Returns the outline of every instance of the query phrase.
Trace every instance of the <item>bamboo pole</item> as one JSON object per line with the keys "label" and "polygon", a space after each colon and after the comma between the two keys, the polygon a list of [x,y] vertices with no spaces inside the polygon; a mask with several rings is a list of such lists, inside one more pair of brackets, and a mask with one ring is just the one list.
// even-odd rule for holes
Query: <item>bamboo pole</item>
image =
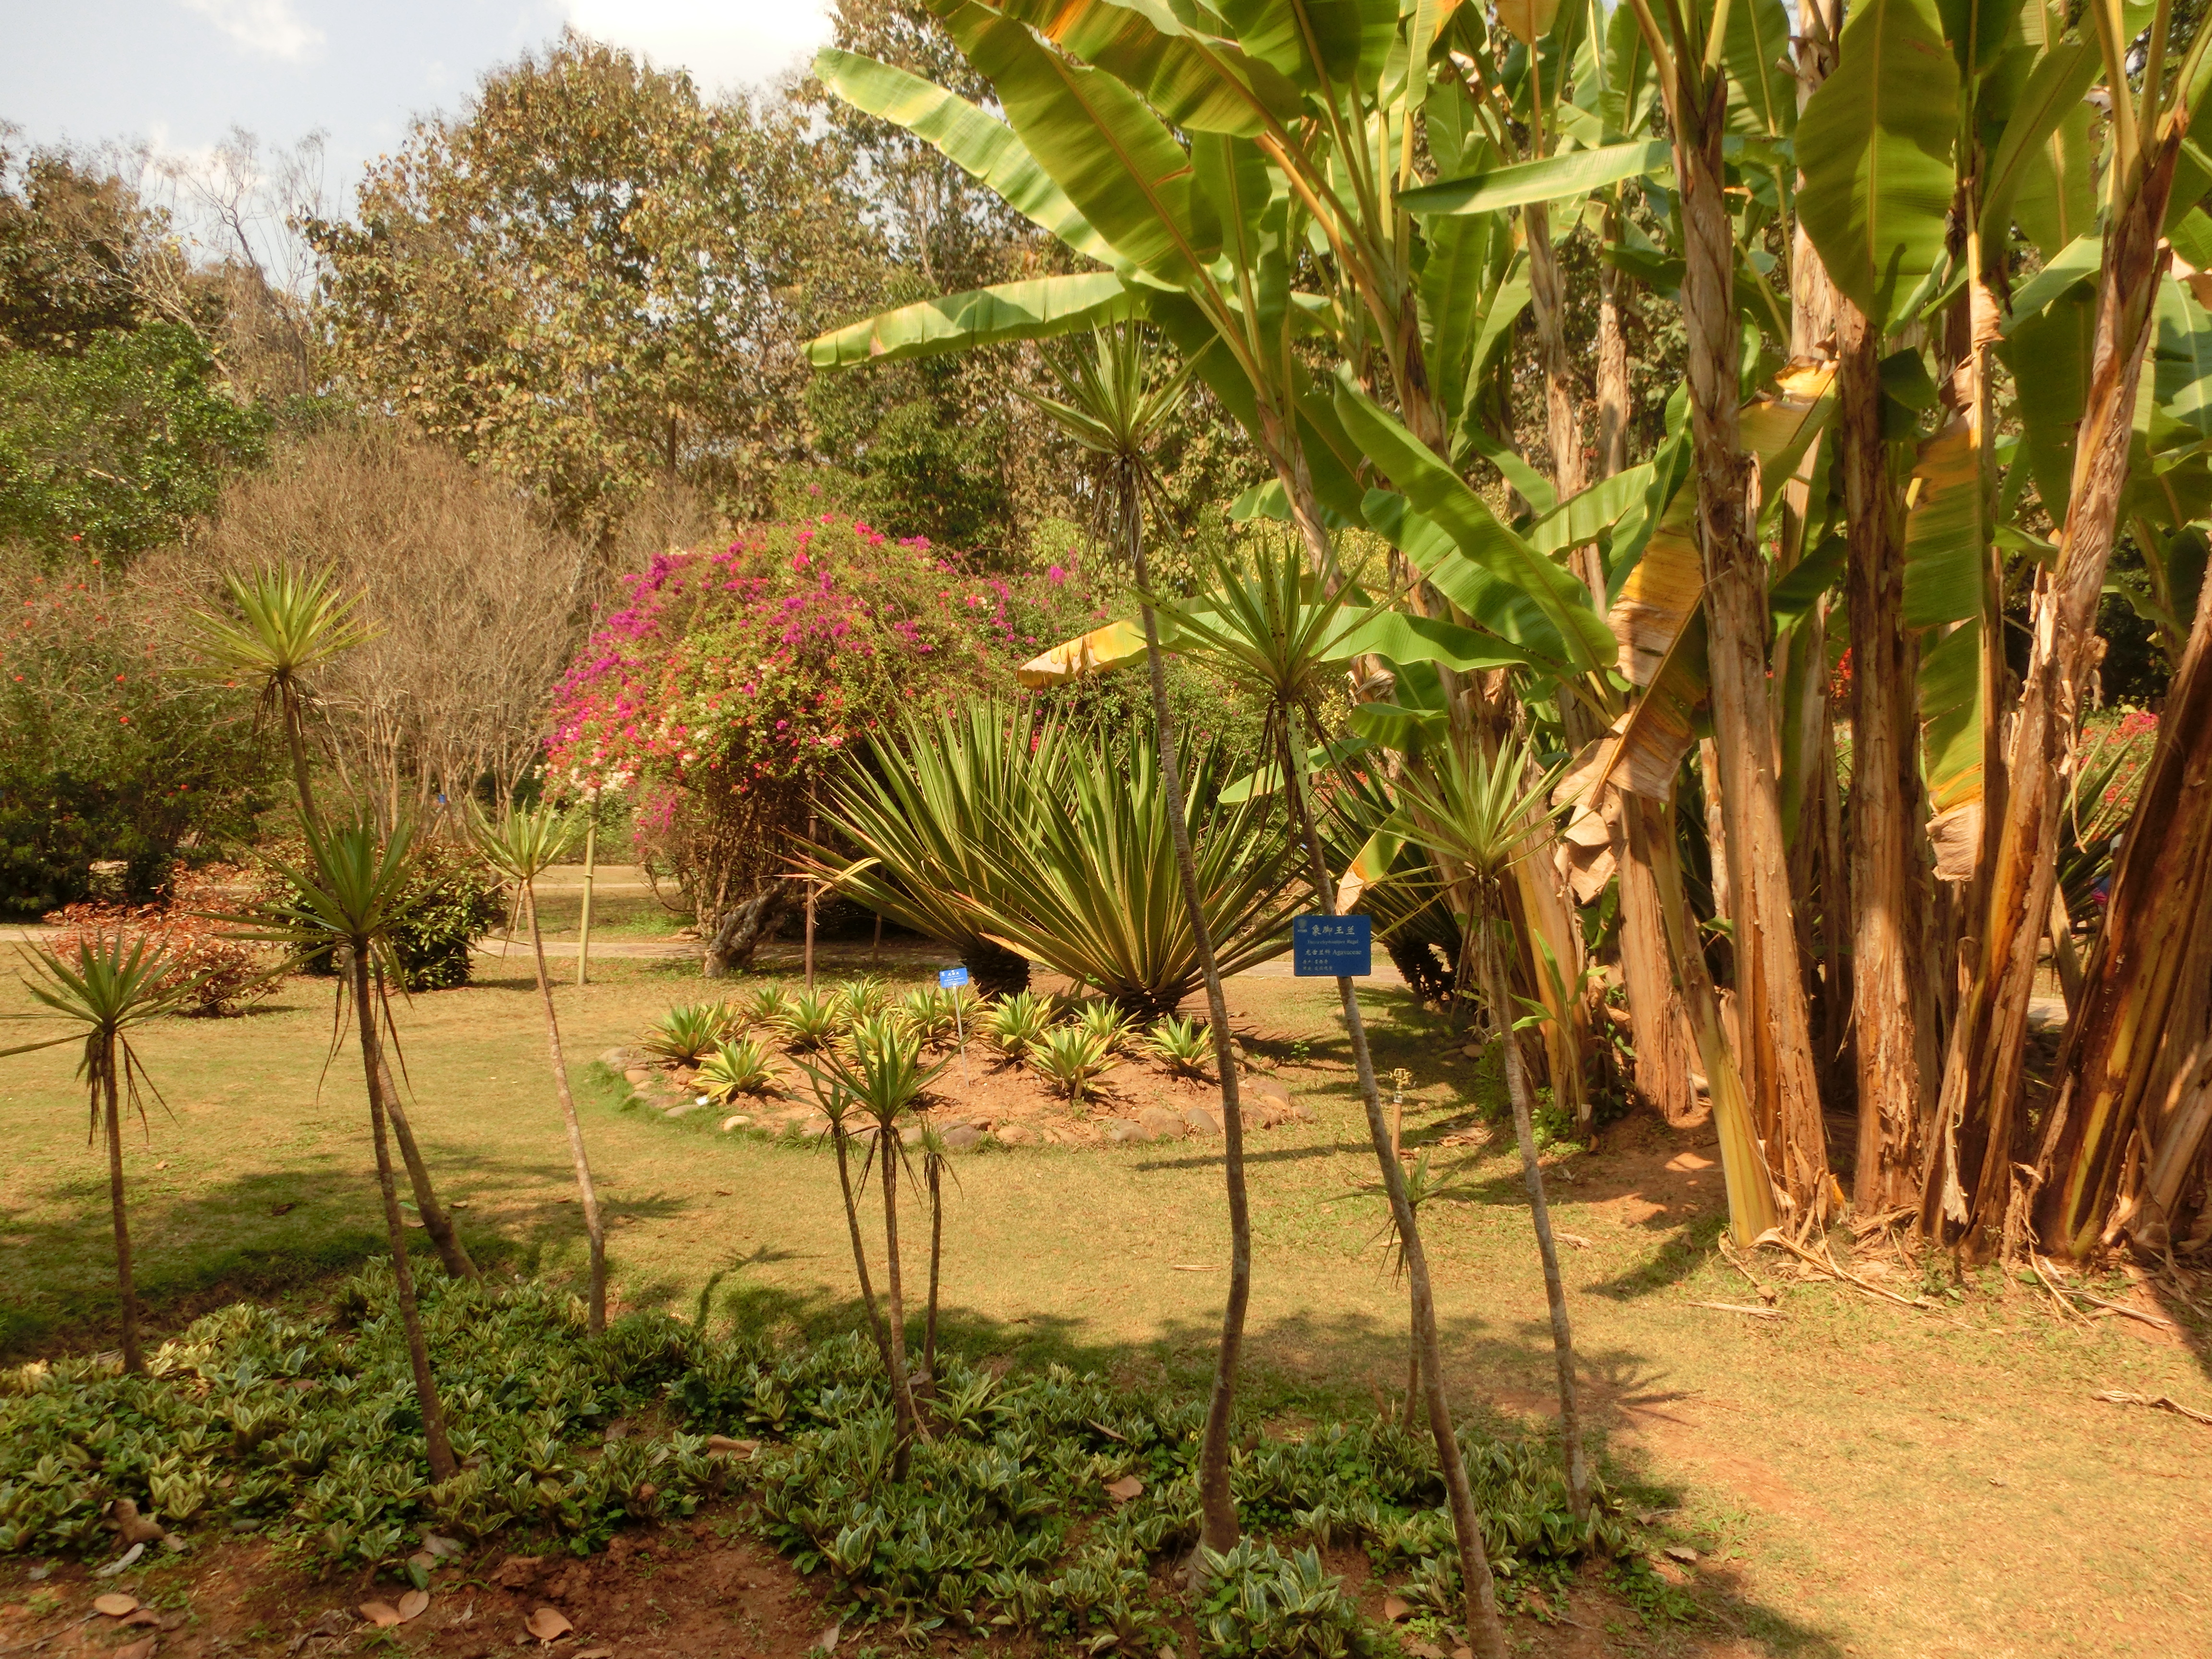
{"label": "bamboo pole", "polygon": [[576,985],[580,989],[586,985],[593,904],[596,844],[596,800],[594,800],[592,816],[587,822]]}

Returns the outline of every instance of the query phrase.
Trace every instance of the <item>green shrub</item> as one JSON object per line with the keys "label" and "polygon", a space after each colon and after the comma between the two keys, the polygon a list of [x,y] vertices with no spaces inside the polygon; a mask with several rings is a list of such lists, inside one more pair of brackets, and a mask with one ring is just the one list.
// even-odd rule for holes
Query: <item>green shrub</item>
{"label": "green shrub", "polygon": [[1290,1556],[1247,1536],[1224,1554],[1206,1551],[1207,1586],[1198,1619],[1201,1652],[1230,1659],[1340,1659],[1370,1649],[1356,1604],[1343,1590],[1341,1579],[1324,1573],[1317,1553],[1310,1547]]}
{"label": "green shrub", "polygon": [[[416,840],[408,854],[415,870],[403,894],[392,940],[405,989],[411,993],[457,988],[471,982],[473,944],[501,927],[507,920],[505,889],[468,848],[423,836]],[[302,958],[302,971],[324,976],[335,973],[331,952],[325,949]],[[299,849],[297,843],[274,854],[280,862],[297,864]],[[296,892],[284,892],[284,900],[296,899]]]}

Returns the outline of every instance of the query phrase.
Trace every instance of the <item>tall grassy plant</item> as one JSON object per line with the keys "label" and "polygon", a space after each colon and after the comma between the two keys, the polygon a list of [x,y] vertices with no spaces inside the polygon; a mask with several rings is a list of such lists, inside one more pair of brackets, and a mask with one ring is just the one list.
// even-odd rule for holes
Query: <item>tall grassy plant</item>
{"label": "tall grassy plant", "polygon": [[568,1080],[535,900],[534,879],[547,868],[567,855],[577,840],[577,824],[554,808],[542,805],[534,808],[514,807],[495,818],[472,813],[471,831],[477,850],[495,872],[517,887],[529,928],[538,984],[544,1008],[555,1090],[562,1112],[587,1233],[589,1253],[588,1328],[596,1335],[605,1327],[606,1279],[605,1231],[586,1150]]}
{"label": "tall grassy plant", "polygon": [[1033,727],[1030,715],[1011,702],[986,699],[933,718],[909,716],[893,734],[875,740],[828,789],[823,815],[831,839],[860,854],[842,861],[818,850],[811,862],[814,870],[848,896],[890,920],[958,951],[981,993],[995,995],[1026,988],[1028,962],[997,940],[1000,872],[1053,809],[1060,793],[1063,745],[1060,727]]}
{"label": "tall grassy plant", "polygon": [[[1085,748],[1070,744],[1061,810],[1040,817],[1028,842],[1010,854],[998,878],[999,929],[1025,952],[1136,1015],[1171,1012],[1205,977],[1200,951],[1177,868],[1175,828],[1156,746],[1148,734],[1132,730]],[[1287,950],[1295,871],[1285,835],[1264,799],[1223,800],[1232,771],[1227,748],[1217,740],[1186,745],[1178,763],[1184,790],[1182,823],[1189,840],[1206,932],[1222,975],[1234,975]]]}
{"label": "tall grassy plant", "polygon": [[61,1018],[76,1029],[46,1040],[0,1050],[0,1058],[80,1041],[83,1048],[77,1074],[87,1085],[92,1136],[105,1134],[121,1316],[123,1365],[127,1372],[143,1371],[125,1203],[120,1121],[126,1107],[145,1115],[139,1085],[146,1074],[126,1035],[131,1027],[185,1006],[194,988],[189,978],[164,984],[170,965],[164,952],[142,939],[128,945],[119,933],[100,939],[80,939],[71,957],[25,952],[31,971],[23,982],[32,996],[49,1012],[15,1018]]}

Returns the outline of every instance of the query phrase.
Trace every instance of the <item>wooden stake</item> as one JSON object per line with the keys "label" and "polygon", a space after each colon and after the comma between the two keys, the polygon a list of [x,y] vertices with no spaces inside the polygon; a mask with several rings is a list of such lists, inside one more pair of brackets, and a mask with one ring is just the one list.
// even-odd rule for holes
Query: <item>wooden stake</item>
{"label": "wooden stake", "polygon": [[580,929],[580,943],[576,984],[580,988],[586,985],[593,902],[596,843],[596,800],[593,800],[592,817],[587,822],[582,903]]}

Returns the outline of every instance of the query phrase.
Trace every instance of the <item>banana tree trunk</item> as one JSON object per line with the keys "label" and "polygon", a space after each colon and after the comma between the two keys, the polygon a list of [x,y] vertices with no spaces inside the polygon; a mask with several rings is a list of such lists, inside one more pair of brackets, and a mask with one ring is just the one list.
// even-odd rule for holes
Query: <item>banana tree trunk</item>
{"label": "banana tree trunk", "polygon": [[[1741,441],[1738,416],[1741,341],[1732,296],[1735,244],[1722,181],[1726,101],[1717,87],[1684,87],[1673,104],[1678,122],[1687,114],[1694,125],[1677,128],[1674,145],[1685,231],[1683,299],[1699,541],[1705,565],[1711,701],[1733,933],[1740,1072],[1778,1177],[1800,1222],[1824,1218],[1832,1203],[1820,1097],[1790,892],[1768,682],[1766,563],[1758,543],[1751,491],[1756,469]],[[1686,65],[1678,70],[1686,82],[1703,82],[1703,75]]]}
{"label": "banana tree trunk", "polygon": [[2173,684],[2160,725],[2159,742],[2123,843],[2104,923],[2085,975],[2080,1013],[2069,1024],[2062,1055],[2035,1221],[2048,1247],[2080,1258],[2102,1241],[2119,1188],[2123,1160],[2152,1101],[2148,1092],[2165,1041],[2196,1049],[2197,1033],[2172,1029],[2184,969],[2194,953],[2212,873],[2212,603],[2200,603],[2181,672]]}
{"label": "banana tree trunk", "polygon": [[[1599,268],[1599,301],[1595,368],[1595,406],[1597,422],[1597,465],[1600,477],[1609,477],[1628,466],[1630,397],[1626,346],[1621,324],[1620,275],[1611,264],[1601,261]],[[1618,224],[1618,206],[1608,210],[1608,228]]]}
{"label": "banana tree trunk", "polygon": [[1923,1226],[1931,1236],[1963,1239],[1972,1254],[1985,1255],[2008,1231],[2024,1109],[2027,1014],[2057,864],[2059,818],[2074,767],[2069,744],[2100,647],[2094,626],[2126,478],[2136,390],[2160,282],[2170,258],[2160,234],[2181,134],[2176,129],[2149,158],[2141,185],[2108,213],[2089,385],[2075,447],[2071,486],[2055,568],[2038,573],[2028,658],[2008,771],[2008,796],[1991,860],[1978,939],[1971,943],[1975,972],[1952,1030],[1928,1176],[1922,1185]]}
{"label": "banana tree trunk", "polygon": [[1849,519],[1846,592],[1855,669],[1851,689],[1852,763],[1850,813],[1857,1136],[1852,1202],[1863,1215],[1911,1201],[1917,1191],[1918,1139],[1923,1115],[1923,1035],[1929,1022],[1924,931],[1932,901],[1923,854],[1917,690],[1918,641],[1904,620],[1904,509],[1894,446],[1882,434],[1880,336],[1854,303],[1838,297],[1838,404],[1835,434]]}
{"label": "banana tree trunk", "polygon": [[[1538,203],[1522,208],[1522,222],[1529,275],[1531,311],[1538,337],[1539,359],[1545,386],[1547,440],[1559,501],[1566,501],[1580,492],[1585,484],[1581,428],[1574,404],[1565,328],[1565,296],[1564,282],[1552,240],[1547,204]],[[1596,544],[1586,542],[1575,550],[1572,566],[1601,613],[1607,609],[1604,574]]]}

